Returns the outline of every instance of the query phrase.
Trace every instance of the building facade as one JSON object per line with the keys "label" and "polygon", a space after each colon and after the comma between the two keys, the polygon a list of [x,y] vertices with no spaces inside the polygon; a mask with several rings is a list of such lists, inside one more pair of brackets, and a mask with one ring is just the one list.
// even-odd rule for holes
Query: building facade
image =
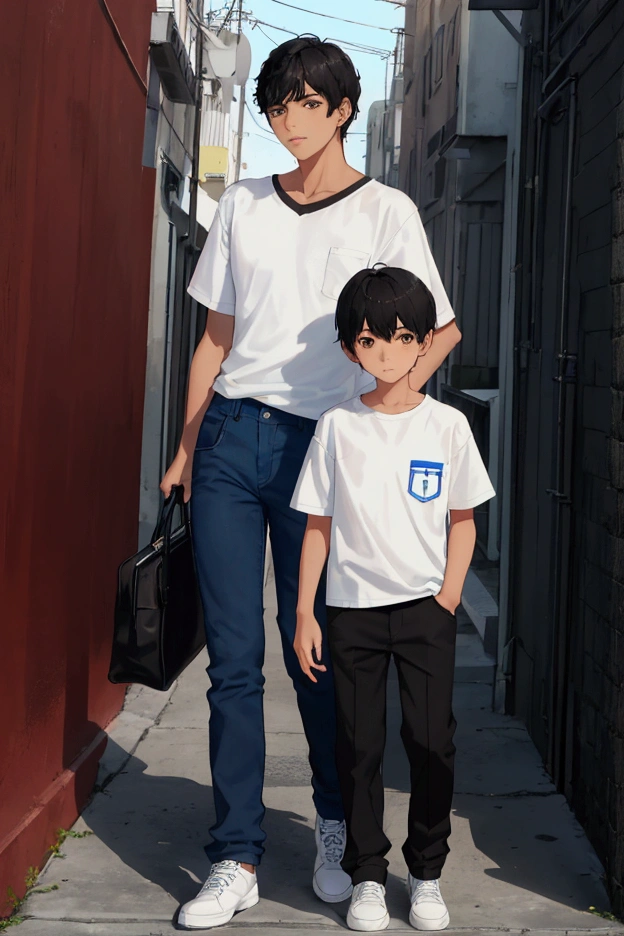
{"label": "building facade", "polygon": [[[514,249],[517,204],[521,49],[517,41],[491,11],[471,11],[467,0],[409,0],[406,7],[404,91],[398,185],[416,201],[437,263],[454,306],[463,338],[438,376],[437,396],[467,412],[499,496],[476,513],[481,562],[476,561],[469,576],[465,604],[479,629],[487,651],[498,659],[497,706],[503,706],[507,579],[510,528],[508,512],[511,478],[510,446],[500,443],[511,434],[513,285],[510,259]],[[519,13],[511,16],[519,26]]]}
{"label": "building facade", "polygon": [[624,914],[624,822],[624,635],[624,241],[624,6],[619,2],[580,2],[576,0],[546,0],[538,10],[524,13],[522,29],[525,45],[520,210],[516,266],[515,389],[515,485],[509,639],[511,652],[508,704],[525,720],[552,776],[570,801],[605,866],[616,914]]}
{"label": "building facade", "polygon": [[480,533],[481,554],[499,555],[498,583],[489,578],[489,587],[498,604],[496,634],[497,675],[495,705],[522,717],[559,789],[567,796],[604,864],[616,914],[624,914],[624,623],[624,5],[618,0],[522,0],[523,12],[509,10],[510,0],[413,0],[406,7],[406,49],[399,185],[418,203],[437,261],[456,309],[463,339],[440,379],[439,394],[465,411],[478,431],[486,395],[497,395],[498,455],[488,466],[498,492],[493,542]]}
{"label": "building facade", "polygon": [[158,0],[151,26],[150,98],[146,121],[144,162],[156,170],[156,194],[154,213],[141,481],[140,542],[145,545],[154,530],[160,504],[159,483],[177,448],[184,419],[188,375],[192,355],[205,326],[205,312],[188,294],[186,289],[224,188],[238,177],[239,138],[231,126],[230,113],[234,84],[246,80],[251,55],[247,38],[232,32],[222,21],[210,22],[204,15],[202,0],[196,0],[190,8],[176,0]]}
{"label": "building facade", "polygon": [[6,889],[21,897],[29,867],[39,867],[60,828],[69,828],[91,793],[107,725],[122,705],[124,690],[107,682],[117,564],[136,549],[154,186],[154,170],[142,166],[148,51],[153,0],[107,0],[106,4],[69,0],[60,5],[23,0],[4,9],[1,63],[4,92],[0,103],[3,236],[0,251],[2,341],[0,345],[0,419],[4,480],[0,543],[2,658],[0,752],[0,918],[11,911]]}

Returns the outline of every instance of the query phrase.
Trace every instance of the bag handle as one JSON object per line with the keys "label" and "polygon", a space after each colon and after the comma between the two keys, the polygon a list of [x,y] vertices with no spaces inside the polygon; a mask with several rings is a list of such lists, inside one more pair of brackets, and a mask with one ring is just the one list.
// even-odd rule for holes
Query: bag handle
{"label": "bag handle", "polygon": [[184,489],[183,485],[173,485],[170,494],[162,503],[157,522],[151,541],[153,546],[161,545],[158,540],[162,540],[166,550],[168,551],[175,508],[180,505],[184,524],[189,535],[190,533],[190,521],[188,505],[183,502]]}
{"label": "bag handle", "polygon": [[174,485],[171,490],[169,497],[163,502],[152,540],[152,546],[156,548],[162,544],[163,549],[160,576],[160,588],[161,604],[163,608],[166,606],[168,593],[169,563],[173,517],[176,506],[180,505],[184,525],[187,536],[191,537],[189,504],[184,502],[184,489],[182,485]]}

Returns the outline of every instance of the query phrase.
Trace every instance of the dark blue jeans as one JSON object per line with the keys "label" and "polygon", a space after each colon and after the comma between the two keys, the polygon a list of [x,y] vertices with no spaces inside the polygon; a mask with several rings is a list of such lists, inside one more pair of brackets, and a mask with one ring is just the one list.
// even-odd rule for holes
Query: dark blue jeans
{"label": "dark blue jeans", "polygon": [[[300,554],[307,516],[288,506],[316,423],[248,399],[228,400],[216,393],[200,427],[193,465],[191,509],[194,547],[205,618],[209,658],[210,756],[216,816],[207,853],[212,862],[228,858],[258,865],[266,836],[261,827],[265,809],[262,800],[265,753],[262,668],[264,660],[263,581],[266,535],[268,525],[274,566],[278,607],[277,622],[281,635],[285,665],[294,685],[309,749],[314,803],[319,814],[328,820],[344,818],[335,763],[335,717],[333,679],[330,668],[315,685],[302,672],[293,649]],[[317,596],[316,616],[325,632],[324,587]],[[324,663],[330,664],[324,636]]]}

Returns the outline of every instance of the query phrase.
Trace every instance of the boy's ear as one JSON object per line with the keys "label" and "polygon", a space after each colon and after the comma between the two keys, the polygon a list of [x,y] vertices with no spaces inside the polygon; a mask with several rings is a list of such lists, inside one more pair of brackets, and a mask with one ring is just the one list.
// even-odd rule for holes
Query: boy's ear
{"label": "boy's ear", "polygon": [[354,363],[359,364],[359,360],[356,354],[350,351],[345,345],[343,341],[341,341],[341,347],[343,351],[349,359]]}
{"label": "boy's ear", "polygon": [[429,350],[433,341],[434,334],[434,330],[432,328],[425,336],[423,340],[419,354],[426,354]]}

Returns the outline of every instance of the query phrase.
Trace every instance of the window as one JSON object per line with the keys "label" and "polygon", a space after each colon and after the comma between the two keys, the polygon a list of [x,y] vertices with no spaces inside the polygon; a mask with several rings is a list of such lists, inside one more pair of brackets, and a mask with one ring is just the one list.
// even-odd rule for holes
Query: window
{"label": "window", "polygon": [[434,40],[433,51],[433,79],[435,86],[442,80],[444,68],[444,41],[445,25],[439,27]]}
{"label": "window", "polygon": [[447,50],[447,56],[449,60],[454,55],[457,41],[457,23],[459,11],[459,7],[455,12],[449,24]]}
{"label": "window", "polygon": [[422,99],[422,116],[424,116],[426,112],[426,105],[432,94],[431,79],[431,49],[430,47],[424,58],[423,65],[423,76]]}

